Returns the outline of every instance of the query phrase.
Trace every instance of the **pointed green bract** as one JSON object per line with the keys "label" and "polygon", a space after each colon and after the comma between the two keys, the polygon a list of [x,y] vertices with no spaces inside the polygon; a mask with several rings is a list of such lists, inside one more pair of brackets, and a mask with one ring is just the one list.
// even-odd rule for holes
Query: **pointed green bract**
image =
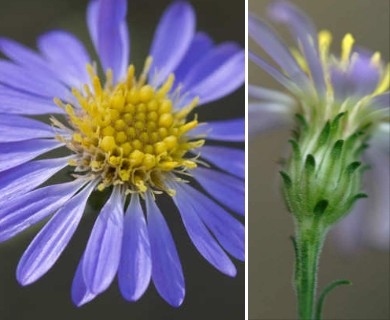
{"label": "pointed green bract", "polygon": [[346,112],[340,112],[331,119],[323,120],[323,126],[311,125],[302,116],[297,116],[297,127],[298,137],[289,141],[292,147],[292,153],[281,173],[283,180],[283,191],[290,210],[298,222],[310,222],[321,211],[318,223],[325,229],[329,227],[344,217],[351,208],[351,204],[357,200],[356,195],[362,192],[361,182],[364,169],[362,164],[361,153],[369,136],[369,126],[357,126],[356,132],[348,133],[350,122]]}

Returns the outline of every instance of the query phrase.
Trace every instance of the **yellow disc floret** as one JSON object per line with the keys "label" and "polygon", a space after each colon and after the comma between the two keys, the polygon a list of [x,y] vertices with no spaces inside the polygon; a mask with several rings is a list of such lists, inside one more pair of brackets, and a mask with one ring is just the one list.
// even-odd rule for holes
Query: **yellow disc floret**
{"label": "yellow disc floret", "polygon": [[85,85],[83,92],[73,89],[74,103],[65,105],[56,98],[56,103],[65,109],[73,132],[70,138],[60,137],[67,142],[67,146],[78,155],[77,160],[70,164],[76,167],[75,171],[99,177],[101,181],[98,188],[101,190],[112,185],[121,184],[126,186],[129,192],[145,192],[149,188],[168,191],[164,183],[167,173],[173,171],[183,172],[196,167],[195,159],[184,158],[188,151],[201,147],[205,140],[191,141],[186,134],[198,125],[196,118],[190,122],[185,119],[198,103],[197,98],[179,110],[174,110],[172,98],[169,93],[173,85],[174,76],[170,75],[166,82],[157,89],[146,83],[146,76],[151,62],[150,57],[146,62],[144,70],[138,80],[134,75],[135,71],[133,66],[128,67],[127,79],[113,86],[111,70],[107,72],[107,80],[104,88],[92,67],[88,65],[88,70],[91,77],[92,87]]}

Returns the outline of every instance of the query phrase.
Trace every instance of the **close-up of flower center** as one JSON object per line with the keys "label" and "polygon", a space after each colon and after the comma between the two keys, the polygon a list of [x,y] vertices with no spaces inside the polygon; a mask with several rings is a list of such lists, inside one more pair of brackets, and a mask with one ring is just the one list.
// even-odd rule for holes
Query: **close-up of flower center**
{"label": "close-up of flower center", "polygon": [[83,92],[73,88],[72,93],[76,101],[71,104],[65,104],[58,99],[54,99],[58,106],[65,109],[70,128],[65,127],[54,118],[53,124],[70,134],[58,135],[58,139],[65,142],[68,148],[77,154],[68,164],[75,167],[76,174],[87,175],[100,179],[99,191],[113,185],[124,185],[129,192],[144,192],[151,188],[172,193],[165,185],[166,174],[172,171],[183,172],[196,167],[196,158],[184,158],[188,151],[201,147],[205,140],[191,141],[186,134],[198,125],[196,118],[190,121],[186,119],[190,112],[197,106],[197,97],[179,110],[175,110],[174,106],[180,99],[180,86],[172,95],[168,94],[174,83],[174,74],[170,75],[164,84],[157,89],[147,83],[147,75],[151,62],[151,58],[147,58],[143,72],[138,79],[135,75],[135,69],[133,65],[129,67],[126,79],[114,86],[111,69],[107,73],[104,87],[91,65],[87,66],[91,81],[93,86],[84,85]]}

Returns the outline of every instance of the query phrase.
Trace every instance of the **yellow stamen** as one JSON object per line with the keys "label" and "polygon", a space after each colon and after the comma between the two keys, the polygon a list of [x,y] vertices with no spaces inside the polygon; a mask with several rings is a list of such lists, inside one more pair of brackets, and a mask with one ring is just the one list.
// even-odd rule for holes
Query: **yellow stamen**
{"label": "yellow stamen", "polygon": [[381,81],[380,82],[377,88],[374,93],[374,95],[378,95],[383,93],[389,90],[390,84],[390,64],[388,64]]}
{"label": "yellow stamen", "polygon": [[93,85],[95,92],[96,97],[101,97],[102,93],[102,89],[101,85],[100,80],[96,75],[93,79]]}
{"label": "yellow stamen", "polygon": [[320,31],[318,36],[319,50],[320,57],[323,67],[325,80],[327,89],[328,95],[332,96],[333,94],[333,88],[331,82],[328,68],[328,64],[330,47],[332,43],[333,39],[332,35],[329,31],[325,30],[321,30],[323,31]]}
{"label": "yellow stamen", "polygon": [[310,70],[308,66],[307,62],[305,58],[297,49],[293,48],[290,50],[291,52],[298,64],[305,73],[309,74],[310,72]]}
{"label": "yellow stamen", "polygon": [[349,34],[346,34],[342,41],[342,46],[341,59],[343,63],[348,64],[351,54],[355,40],[352,35],[348,33]]}
{"label": "yellow stamen", "polygon": [[171,74],[166,81],[159,90],[157,96],[160,97],[160,98],[165,96],[171,89],[173,85],[174,81],[174,76],[175,75]]}
{"label": "yellow stamen", "polygon": [[381,53],[379,52],[375,52],[371,58],[371,64],[375,66],[380,66],[381,60]]}
{"label": "yellow stamen", "polygon": [[87,72],[91,80],[92,79],[93,79],[95,75],[95,71],[92,65],[91,64],[87,64],[86,69],[87,67]]}
{"label": "yellow stamen", "polygon": [[152,63],[152,57],[149,56],[146,60],[144,66],[144,67],[139,80],[138,82],[138,86],[143,86],[145,83]]}
{"label": "yellow stamen", "polygon": [[329,31],[325,30],[323,30],[319,32],[318,40],[319,42],[319,49],[322,62],[324,63],[327,61],[330,47],[331,44],[333,39],[332,40],[332,35]]}
{"label": "yellow stamen", "polygon": [[106,89],[112,89],[113,81],[113,73],[112,69],[108,69],[106,73]]}

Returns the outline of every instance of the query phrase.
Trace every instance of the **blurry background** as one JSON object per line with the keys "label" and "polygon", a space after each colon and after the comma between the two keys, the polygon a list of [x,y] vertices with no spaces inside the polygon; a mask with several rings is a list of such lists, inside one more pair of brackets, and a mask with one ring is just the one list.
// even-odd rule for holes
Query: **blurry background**
{"label": "blurry background", "polygon": [[[296,313],[294,292],[292,288],[293,250],[289,237],[293,232],[292,220],[284,206],[279,192],[278,161],[288,148],[289,130],[266,133],[253,138],[249,142],[249,287],[249,319],[294,319]],[[342,279],[351,279],[354,285],[337,288],[328,297],[324,307],[324,319],[374,320],[389,319],[389,252],[366,248],[354,253],[342,252],[334,234],[330,234],[321,257],[319,275],[319,287],[322,288],[333,280]],[[380,51],[385,62],[389,60],[389,0],[383,0],[316,0],[298,0],[293,2],[298,5],[311,16],[318,28],[330,30],[334,34],[333,50],[339,50],[342,37],[348,32],[352,33],[356,39],[356,43],[375,51]],[[283,89],[253,63],[249,63],[249,83]],[[270,1],[249,0],[249,11],[264,18],[265,8]],[[249,41],[249,48],[260,54],[261,52],[253,41]],[[290,39],[287,30],[278,28],[285,39]]]}
{"label": "blurry background", "polygon": [[[0,320],[19,319],[70,319],[74,320],[101,319],[160,319],[164,320],[181,319],[224,319],[229,320],[244,319],[245,292],[243,263],[235,261],[238,273],[236,278],[230,279],[217,271],[200,256],[190,241],[177,212],[168,201],[163,202],[162,210],[172,231],[182,263],[186,281],[186,298],[181,308],[177,309],[171,307],[159,296],[152,284],[138,303],[127,303],[121,296],[115,280],[109,290],[85,306],[79,309],[73,306],[70,296],[70,289],[74,273],[87,241],[96,216],[93,207],[89,209],[69,246],[52,270],[38,282],[23,289],[16,281],[15,272],[17,264],[23,252],[39,229],[30,230],[5,243],[0,244]],[[88,47],[92,53],[85,21],[86,0],[0,0],[0,36],[8,37],[34,48],[36,36],[52,29],[64,29],[77,35]],[[242,1],[208,0],[191,1],[197,13],[197,29],[208,32],[216,43],[228,40],[236,41],[244,46],[245,7]],[[131,36],[131,60],[140,70],[148,53],[154,30],[163,11],[171,1],[139,0],[128,0],[128,19]],[[230,96],[201,108],[198,112],[200,120],[236,118],[244,115],[244,89],[242,88]],[[242,148],[244,145],[234,145]]]}

